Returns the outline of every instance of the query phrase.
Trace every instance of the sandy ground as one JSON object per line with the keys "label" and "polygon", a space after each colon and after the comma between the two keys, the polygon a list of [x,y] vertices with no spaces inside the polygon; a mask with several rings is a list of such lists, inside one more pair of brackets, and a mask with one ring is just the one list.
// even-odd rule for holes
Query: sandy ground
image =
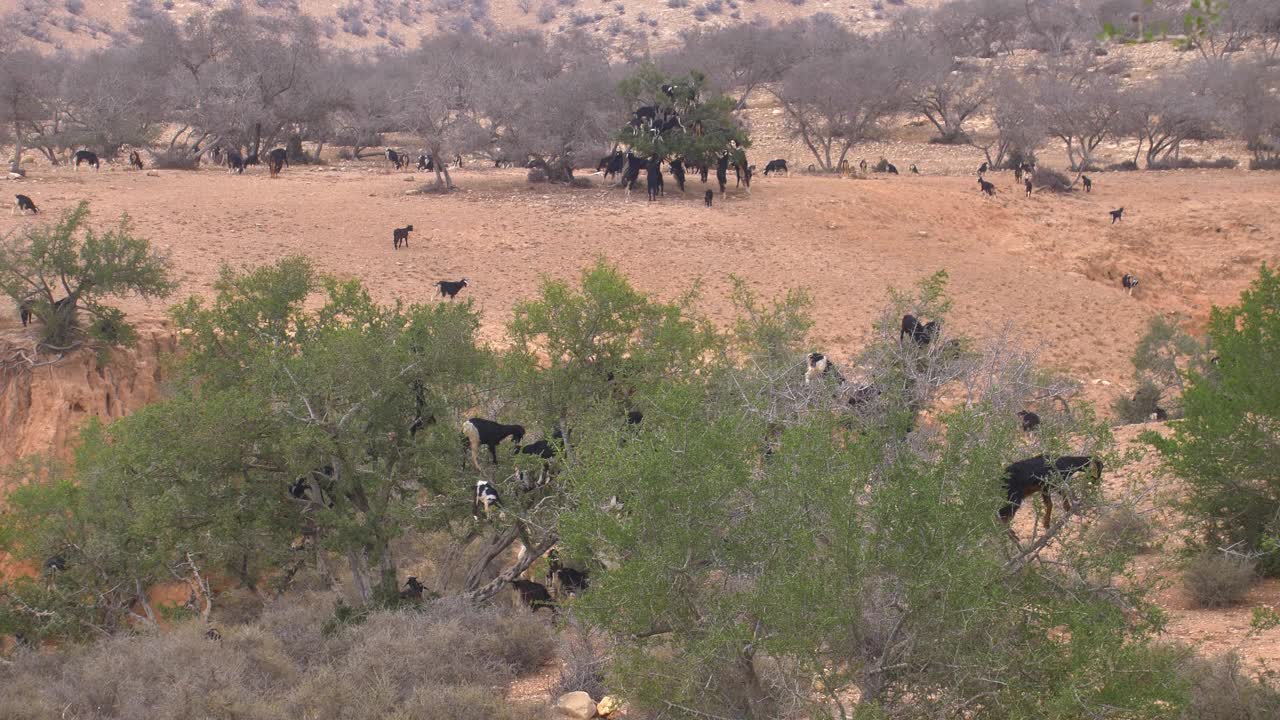
{"label": "sandy ground", "polygon": [[[1131,384],[1133,346],[1151,315],[1177,312],[1198,328],[1212,304],[1232,303],[1264,262],[1280,262],[1280,176],[1239,171],[1095,174],[1093,194],[1024,196],[1007,173],[992,176],[1001,193],[994,199],[982,198],[971,174],[958,174],[971,157],[948,160],[956,174],[842,179],[802,175],[757,179],[750,193],[732,188],[706,209],[698,181],[656,203],[599,185],[586,191],[526,184],[523,171],[464,168],[454,174],[460,190],[450,195],[405,195],[427,179],[368,163],[321,169],[292,169],[276,180],[257,168],[240,177],[220,171],[139,173],[108,165],[100,172],[40,168],[25,180],[5,183],[5,190],[31,195],[44,211],[40,219],[0,214],[0,234],[49,218],[87,198],[99,224],[128,212],[139,232],[169,251],[182,283],[178,296],[208,293],[221,263],[256,266],[296,252],[312,258],[324,271],[365,280],[379,300],[433,301],[435,280],[468,277],[473,284],[463,292],[483,314],[483,337],[501,345],[513,304],[533,296],[543,277],[573,279],[600,255],[616,263],[644,290],[670,300],[701,280],[701,309],[722,324],[730,319],[729,276],[736,273],[761,295],[773,296],[791,287],[806,287],[815,297],[814,347],[844,360],[857,352],[891,287],[905,288],[939,268],[949,272],[953,330],[981,339],[1009,325],[1042,354],[1042,363],[1064,370],[1084,384],[1085,395],[1105,407]],[[1176,539],[1165,546],[1138,559],[1138,570],[1168,579],[1157,596],[1170,615],[1169,635],[1200,645],[1207,653],[1236,648],[1259,670],[1280,664],[1280,629],[1252,635],[1248,626],[1253,607],[1280,606],[1280,581],[1257,584],[1244,607],[1220,611],[1191,610],[1176,581]],[[123,307],[144,325],[160,323],[168,303],[127,300]],[[392,250],[391,228],[411,223],[417,228],[408,249]],[[0,339],[22,339],[15,312],[0,311]],[[1143,281],[1134,297],[1125,296],[1119,278],[1130,271]],[[1127,471],[1108,481],[1109,495],[1129,492]],[[1124,205],[1125,221],[1111,226],[1107,210]]]}
{"label": "sandy ground", "polygon": [[[730,320],[729,275],[741,276],[761,295],[772,296],[794,286],[808,289],[815,298],[814,346],[843,360],[857,352],[891,287],[905,288],[940,268],[949,272],[953,330],[981,338],[1010,324],[1042,354],[1042,363],[1064,370],[1088,385],[1091,397],[1105,402],[1131,382],[1131,350],[1151,314],[1180,313],[1199,326],[1211,305],[1232,302],[1265,262],[1280,262],[1280,177],[1235,171],[1096,174],[1093,194],[1024,196],[1007,173],[992,176],[1001,193],[994,200],[982,197],[972,176],[898,176],[861,180],[803,176],[757,178],[750,193],[732,188],[708,210],[698,181],[656,203],[612,189],[575,190],[526,184],[521,170],[467,170],[454,173],[461,190],[448,196],[407,195],[426,179],[367,165],[288,171],[277,180],[256,169],[241,177],[219,171],[139,173],[112,167],[97,173],[58,168],[6,186],[33,197],[49,218],[87,198],[99,224],[129,213],[138,232],[169,252],[182,283],[179,295],[207,293],[221,264],[256,265],[301,252],[327,272],[364,279],[380,300],[430,301],[436,280],[467,277],[472,285],[463,292],[484,315],[484,338],[499,344],[515,303],[533,296],[543,277],[571,279],[601,255],[620,266],[641,289],[669,299],[702,282],[702,309],[721,323]],[[168,303],[127,301],[125,311],[144,320],[160,320]],[[416,229],[408,249],[392,250],[391,228],[412,223]],[[0,215],[0,234],[40,220]],[[1142,279],[1135,296],[1126,297],[1119,280],[1126,271]],[[1123,222],[1111,225],[1107,211],[1125,206]],[[17,318],[6,312],[0,332],[13,332]]]}

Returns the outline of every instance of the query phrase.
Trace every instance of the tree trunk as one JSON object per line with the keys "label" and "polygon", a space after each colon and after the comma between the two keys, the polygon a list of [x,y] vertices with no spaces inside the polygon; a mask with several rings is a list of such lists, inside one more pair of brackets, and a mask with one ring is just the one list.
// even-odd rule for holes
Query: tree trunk
{"label": "tree trunk", "polygon": [[10,173],[22,174],[21,165],[21,158],[23,150],[22,136],[19,122],[15,120],[13,129],[14,139],[14,151],[10,165]]}
{"label": "tree trunk", "polygon": [[348,560],[353,580],[360,598],[362,604],[367,605],[371,599],[370,590],[367,579],[364,573],[364,560],[361,554],[354,550],[348,551]]}

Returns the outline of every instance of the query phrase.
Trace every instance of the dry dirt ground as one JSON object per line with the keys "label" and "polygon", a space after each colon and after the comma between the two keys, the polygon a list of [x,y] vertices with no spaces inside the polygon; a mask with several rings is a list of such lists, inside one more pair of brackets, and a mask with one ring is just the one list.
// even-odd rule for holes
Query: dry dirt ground
{"label": "dry dirt ground", "polygon": [[[736,273],[761,295],[773,296],[791,287],[806,287],[815,299],[814,347],[843,360],[855,355],[892,287],[906,288],[936,269],[950,273],[951,329],[981,339],[1013,326],[1026,345],[1040,348],[1042,363],[1065,371],[1085,384],[1085,395],[1105,407],[1131,384],[1133,346],[1151,315],[1178,312],[1200,327],[1211,304],[1232,303],[1264,262],[1280,263],[1280,176],[1239,171],[1096,174],[1093,194],[1024,196],[1007,173],[992,176],[1001,193],[991,200],[980,195],[964,158],[953,174],[843,179],[803,175],[757,179],[750,193],[732,188],[706,209],[697,180],[681,195],[669,180],[667,197],[656,203],[600,185],[584,190],[528,185],[521,170],[462,169],[453,173],[461,190],[449,195],[407,195],[427,178],[389,171],[372,161],[320,169],[291,169],[275,180],[256,167],[242,177],[219,171],[139,173],[108,165],[100,172],[39,168],[25,181],[4,183],[5,191],[31,195],[44,211],[39,219],[0,214],[0,234],[51,218],[87,198],[99,224],[128,213],[139,231],[169,252],[183,284],[178,295],[208,293],[220,264],[257,265],[297,252],[312,258],[324,271],[363,279],[380,300],[432,301],[435,280],[468,277],[473,284],[462,294],[483,312],[485,340],[501,344],[513,304],[533,296],[543,277],[573,279],[600,255],[618,264],[639,288],[670,300],[701,280],[701,308],[719,322],[730,320],[729,276]],[[1280,630],[1249,634],[1252,607],[1280,607],[1280,582],[1256,585],[1246,606],[1226,611],[1191,611],[1171,567],[1176,538],[1162,548],[1139,558],[1139,568],[1170,579],[1158,596],[1171,615],[1170,633],[1214,651],[1237,647],[1259,669],[1280,665]],[[145,325],[162,322],[166,304],[127,300],[124,309]],[[408,249],[392,250],[391,228],[411,223],[417,228]],[[0,340],[24,337],[13,311],[0,312]],[[1119,285],[1126,271],[1141,277],[1141,288],[1129,298]],[[1128,470],[1109,481],[1110,495],[1122,493]],[[1111,226],[1107,210],[1125,206],[1124,222]]]}

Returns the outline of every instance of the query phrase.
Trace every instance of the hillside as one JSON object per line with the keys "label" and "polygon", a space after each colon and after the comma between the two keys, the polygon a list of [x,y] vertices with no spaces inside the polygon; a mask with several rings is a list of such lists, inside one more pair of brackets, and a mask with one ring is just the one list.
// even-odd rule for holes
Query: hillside
{"label": "hillside", "polygon": [[[883,27],[887,19],[904,7],[928,8],[938,4],[937,0],[911,0],[897,3],[770,0],[713,0],[707,3],[684,0],[328,0],[257,0],[247,4],[252,10],[284,17],[301,12],[319,21],[330,44],[351,49],[414,46],[420,36],[444,29],[468,28],[479,32],[532,29],[555,34],[578,28],[610,43],[667,48],[674,44],[682,30],[764,20],[781,21],[828,13],[854,29],[872,31]],[[0,0],[0,15],[9,14],[23,36],[37,47],[78,49],[103,46],[128,33],[131,23],[154,13],[166,13],[176,19],[229,4],[226,0],[114,0],[99,2],[77,0]]]}

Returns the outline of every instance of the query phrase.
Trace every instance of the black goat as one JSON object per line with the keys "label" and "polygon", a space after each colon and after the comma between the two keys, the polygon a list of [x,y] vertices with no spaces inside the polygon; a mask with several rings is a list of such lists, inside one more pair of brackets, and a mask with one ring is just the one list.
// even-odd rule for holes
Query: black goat
{"label": "black goat", "polygon": [[469,285],[467,278],[463,278],[459,281],[438,281],[436,284],[439,288],[441,296],[453,299],[461,290]]}
{"label": "black goat", "polygon": [[1139,281],[1137,277],[1127,273],[1122,278],[1122,285],[1126,290],[1127,294],[1131,296],[1134,290],[1139,285]]}
{"label": "black goat", "polygon": [[244,157],[244,166],[255,166],[260,164],[259,156],[257,152],[251,153]]}
{"label": "black goat", "polygon": [[1041,422],[1041,418],[1034,412],[1024,410],[1017,413],[1021,421],[1022,430],[1025,432],[1031,432],[1038,428]]}
{"label": "black goat", "polygon": [[983,176],[987,172],[989,168],[989,164],[987,162],[983,162],[978,169],[977,173],[979,177]]}
{"label": "black goat", "polygon": [[909,168],[909,171],[913,174],[919,174],[919,170],[915,164],[911,164]]}
{"label": "black goat", "polygon": [[553,615],[557,615],[557,608],[545,585],[532,581],[520,579],[509,581],[512,586],[518,593],[521,603],[528,607],[534,612],[543,607],[549,608]]}
{"label": "black goat", "polygon": [[1122,220],[1122,216],[1124,212],[1125,207],[1121,207],[1115,210],[1109,211],[1111,218],[1111,225]]}
{"label": "black goat", "polygon": [[926,346],[936,339],[940,329],[939,321],[932,321],[928,323],[921,323],[914,315],[908,314],[903,317],[900,330],[900,340],[908,334],[918,345]]}
{"label": "black goat", "polygon": [[86,163],[96,170],[100,170],[100,161],[98,157],[94,152],[86,150],[79,150],[74,155],[74,163],[76,171],[82,163]]}
{"label": "black goat", "polygon": [[1029,178],[1024,181],[1024,185],[1026,196],[1030,197],[1033,192],[1033,185],[1032,180]]}
{"label": "black goat", "polygon": [[487,519],[493,508],[501,506],[501,500],[496,490],[491,483],[484,479],[477,480],[473,504],[473,516],[478,519],[482,512]]}
{"label": "black goat", "polygon": [[550,439],[545,438],[520,447],[515,451],[519,455],[526,455],[541,458],[543,462],[536,482],[530,482],[526,472],[522,470],[517,470],[517,475],[521,487],[526,491],[545,484],[551,476],[551,462],[558,454],[564,440],[563,433],[557,428],[553,433]]}
{"label": "black goat", "polygon": [[416,576],[409,576],[405,584],[404,589],[400,591],[399,596],[400,600],[421,601],[423,598],[423,594],[426,588],[421,584]]}
{"label": "black goat", "polygon": [[19,301],[18,308],[19,316],[23,327],[27,327],[33,317],[34,306],[33,301],[29,298]]}
{"label": "black goat", "polygon": [[996,196],[996,189],[995,185],[979,177],[978,180],[981,192],[991,197]]}
{"label": "black goat", "polygon": [[30,197],[22,194],[16,194],[15,199],[14,214],[24,213],[29,210],[33,214],[38,214],[39,210]]}
{"label": "black goat", "polygon": [[565,567],[562,563],[557,550],[553,549],[548,554],[548,570],[547,575],[549,583],[558,582],[560,592],[574,596],[578,596],[587,590],[589,586],[589,574],[585,571]]}
{"label": "black goat", "polygon": [[768,162],[763,173],[766,177],[767,176],[774,172],[781,172],[787,174],[789,177],[789,171],[786,159],[776,159]]}
{"label": "black goat", "polygon": [[709,189],[705,191],[704,199],[704,203],[706,207],[710,208],[713,204],[714,194],[713,190]]}
{"label": "black goat", "polygon": [[129,161],[130,166],[138,170],[143,170],[144,165],[140,155],[136,150],[130,152]]}
{"label": "black goat", "polygon": [[283,148],[276,148],[269,151],[267,155],[268,167],[270,175],[274,177],[280,173],[283,168],[289,166],[287,151]]}
{"label": "black goat", "polygon": [[674,159],[670,161],[670,171],[677,184],[678,188],[682,193],[685,192],[685,169],[681,159]]}
{"label": "black goat", "polygon": [[1087,176],[1082,175],[1081,177],[1084,189],[1085,189],[1086,193],[1090,193],[1092,188],[1092,180]]}
{"label": "black goat", "polygon": [[[1025,498],[1037,492],[1041,492],[1045,505],[1045,528],[1050,527],[1052,504],[1050,489],[1057,489],[1061,492],[1065,509],[1069,512],[1071,508],[1070,495],[1057,486],[1058,482],[1065,481],[1075,474],[1092,468],[1094,484],[1100,481],[1103,469],[1102,460],[1089,456],[1061,456],[1051,463],[1046,455],[1040,455],[1018,461],[1006,467],[1004,475],[1004,484],[1007,500],[997,513],[1004,524],[1009,525]],[[1009,535],[1017,542],[1017,535],[1009,527]]]}
{"label": "black goat", "polygon": [[403,244],[407,249],[408,245],[409,235],[414,229],[413,225],[411,224],[403,228],[397,228],[393,229],[393,250],[397,250]]}
{"label": "black goat", "polygon": [[729,161],[728,153],[720,156],[717,161],[716,168],[716,176],[721,195],[723,195],[726,189],[727,181],[727,172]]}
{"label": "black goat", "polygon": [[524,427],[520,425],[506,425],[481,418],[471,418],[463,423],[461,428],[464,441],[464,455],[461,467],[465,468],[465,452],[469,450],[474,467],[480,471],[477,454],[480,446],[485,446],[489,448],[493,462],[497,465],[496,446],[508,437],[512,438],[518,453],[525,431]]}
{"label": "black goat", "polygon": [[755,171],[755,165],[747,165],[745,161],[734,164],[736,182],[735,186],[744,186],[749,190],[751,180]]}
{"label": "black goat", "polygon": [[243,174],[246,166],[245,160],[241,153],[236,148],[228,148],[225,153],[226,162],[229,173]]}
{"label": "black goat", "polygon": [[646,168],[648,200],[651,202],[656,201],[662,193],[663,179],[658,158],[655,156],[649,160]]}

